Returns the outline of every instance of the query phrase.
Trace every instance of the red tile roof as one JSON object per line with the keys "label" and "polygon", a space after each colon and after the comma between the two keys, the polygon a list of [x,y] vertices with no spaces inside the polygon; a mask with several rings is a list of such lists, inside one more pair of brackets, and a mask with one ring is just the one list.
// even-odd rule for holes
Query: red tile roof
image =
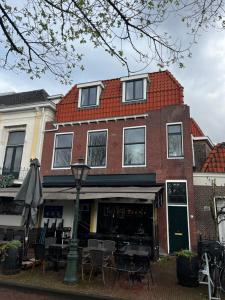
{"label": "red tile roof", "polygon": [[202,172],[212,172],[221,173],[225,173],[225,142],[218,144],[213,148],[208,157],[202,168]]}
{"label": "red tile roof", "polygon": [[161,72],[149,73],[150,84],[147,93],[147,100],[142,102],[122,103],[122,83],[120,78],[102,81],[104,86],[100,99],[100,103],[98,107],[86,108],[78,108],[78,89],[76,85],[69,91],[57,105],[56,118],[57,123],[66,122],[88,120],[133,115],[142,114],[152,110],[159,109],[165,106],[179,104],[183,105],[183,88],[168,70]]}
{"label": "red tile roof", "polygon": [[190,119],[191,123],[191,134],[195,137],[203,137],[205,136],[203,132],[199,126],[193,118]]}

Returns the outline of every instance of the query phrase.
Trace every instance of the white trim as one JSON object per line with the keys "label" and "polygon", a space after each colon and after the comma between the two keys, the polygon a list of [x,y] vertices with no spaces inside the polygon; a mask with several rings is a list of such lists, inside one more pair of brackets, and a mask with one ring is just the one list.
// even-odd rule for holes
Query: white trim
{"label": "white trim", "polygon": [[[167,155],[167,159],[184,159],[184,154],[183,139],[183,123],[181,122],[174,122],[170,123],[166,123],[166,139]],[[169,154],[168,136],[168,126],[172,126],[170,125],[181,125],[181,140],[182,146],[181,144],[182,150],[182,156],[176,156],[170,157]]]}
{"label": "white trim", "polygon": [[[126,80],[125,82],[125,79],[122,83],[122,102],[125,103],[129,104],[134,103],[146,101],[147,97],[147,80],[146,78],[142,78],[132,79],[130,77],[130,80]],[[141,99],[126,100],[126,83],[132,81],[139,80],[137,79],[142,79],[143,81],[143,98]]]}
{"label": "white trim", "polygon": [[[168,211],[168,206],[185,207],[187,207],[187,217],[188,231],[188,235],[189,249],[191,250],[190,230],[189,213],[189,202],[188,193],[187,180],[179,180],[181,179],[176,180],[172,179],[174,180],[166,180],[166,215],[167,233],[167,241],[168,253],[170,253],[170,249],[169,232],[169,228]],[[186,205],[182,204],[182,205],[173,204],[169,204],[168,201],[168,191],[167,184],[170,182],[182,182],[186,183],[186,191],[187,203]]]}
{"label": "white trim", "polygon": [[77,87],[78,89],[83,88],[97,86],[102,86],[100,87],[104,88],[104,86],[102,82],[103,81],[92,81],[94,82],[89,82],[78,84],[77,83]]}
{"label": "white trim", "polygon": [[150,80],[149,79],[148,73],[144,73],[144,74],[133,75],[119,78],[121,79],[119,80],[123,82],[125,81],[129,81],[141,79],[146,79]]}
{"label": "white trim", "polygon": [[193,162],[193,167],[197,166],[196,165],[195,159],[194,146],[193,136],[191,133],[191,144],[192,148]]}
{"label": "white trim", "polygon": [[[140,125],[138,126],[133,126],[127,127],[123,127],[123,131],[122,148],[122,168],[139,167],[145,167],[147,166],[146,161],[146,156],[147,158],[146,153],[146,125]],[[126,129],[135,129],[138,128],[145,128],[145,155],[144,160],[145,158],[145,164],[141,165],[124,165],[124,133]]]}
{"label": "white trim", "polygon": [[56,109],[56,105],[51,101],[47,102],[40,102],[29,104],[16,105],[10,106],[5,105],[5,107],[4,108],[0,107],[0,112],[20,111],[23,110],[31,109],[35,109],[44,107],[48,107],[55,111]]}
{"label": "white trim", "polygon": [[193,177],[206,177],[206,178],[210,177],[225,178],[225,173],[221,173],[205,172],[195,172],[194,174],[193,172]]}
{"label": "white trim", "polygon": [[52,161],[51,166],[51,170],[65,170],[70,169],[70,165],[69,167],[54,167],[55,149],[56,136],[59,135],[72,134],[72,141],[71,154],[70,163],[71,165],[72,158],[73,146],[74,136],[74,132],[63,132],[61,133],[55,133],[54,137],[53,150]]}
{"label": "white trim", "polygon": [[203,136],[205,137],[193,137],[193,140],[199,141],[204,140],[202,141],[207,140],[212,147],[214,147],[215,144],[214,144],[208,136]]}
{"label": "white trim", "polygon": [[105,131],[107,132],[106,143],[106,155],[105,166],[91,166],[92,169],[98,169],[107,168],[107,160],[108,144],[108,128],[104,129],[90,130],[87,131],[86,151],[86,155],[85,162],[87,165],[88,149],[88,143],[89,133],[94,132],[98,132]]}
{"label": "white trim", "polygon": [[[115,122],[119,120],[125,120],[125,121],[130,119],[145,118],[145,120],[148,116],[148,114],[143,114],[139,115],[132,115],[128,116],[114,117],[106,118],[96,119],[84,120],[78,121],[74,121],[58,123],[52,124],[55,126],[64,126],[62,127],[69,125],[74,126],[72,125],[77,125],[86,124],[104,122],[115,121]],[[48,131],[53,131],[56,129],[51,129],[49,130],[45,130]]]}

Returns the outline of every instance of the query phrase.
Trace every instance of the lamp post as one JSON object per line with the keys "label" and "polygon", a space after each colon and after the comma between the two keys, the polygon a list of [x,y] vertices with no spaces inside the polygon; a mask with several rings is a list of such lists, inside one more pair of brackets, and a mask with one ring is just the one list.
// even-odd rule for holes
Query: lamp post
{"label": "lamp post", "polygon": [[79,213],[79,200],[80,192],[82,185],[82,183],[86,180],[90,167],[86,165],[85,166],[84,159],[79,159],[77,163],[71,165],[72,174],[73,174],[75,180],[76,192],[76,197],[74,205],[74,214],[73,225],[72,238],[70,242],[69,252],[67,258],[67,265],[64,280],[65,283],[76,283],[78,280],[77,272],[78,250],[78,244],[77,233],[78,229]]}

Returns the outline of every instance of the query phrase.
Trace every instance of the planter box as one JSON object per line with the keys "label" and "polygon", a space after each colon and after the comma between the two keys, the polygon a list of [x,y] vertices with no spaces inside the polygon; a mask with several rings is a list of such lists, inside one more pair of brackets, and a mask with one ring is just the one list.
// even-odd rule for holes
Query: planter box
{"label": "planter box", "polygon": [[7,254],[6,252],[5,258],[2,264],[2,273],[6,275],[10,275],[15,274],[20,272],[22,263],[22,248],[10,248],[8,249],[7,250]]}
{"label": "planter box", "polygon": [[199,284],[198,280],[199,268],[199,262],[198,257],[196,257],[190,258],[182,256],[177,256],[176,262],[177,276],[178,283],[183,286],[192,287],[197,287]]}

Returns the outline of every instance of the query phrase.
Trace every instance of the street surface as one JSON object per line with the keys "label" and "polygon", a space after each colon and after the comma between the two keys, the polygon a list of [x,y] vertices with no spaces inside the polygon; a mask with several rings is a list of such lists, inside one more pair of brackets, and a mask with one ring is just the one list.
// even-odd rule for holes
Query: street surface
{"label": "street surface", "polygon": [[97,300],[97,298],[93,299],[86,296],[82,297],[80,296],[74,297],[76,296],[68,296],[68,297],[60,295],[46,295],[29,291],[25,291],[7,288],[0,287],[0,300],[67,300],[71,299],[76,300]]}

